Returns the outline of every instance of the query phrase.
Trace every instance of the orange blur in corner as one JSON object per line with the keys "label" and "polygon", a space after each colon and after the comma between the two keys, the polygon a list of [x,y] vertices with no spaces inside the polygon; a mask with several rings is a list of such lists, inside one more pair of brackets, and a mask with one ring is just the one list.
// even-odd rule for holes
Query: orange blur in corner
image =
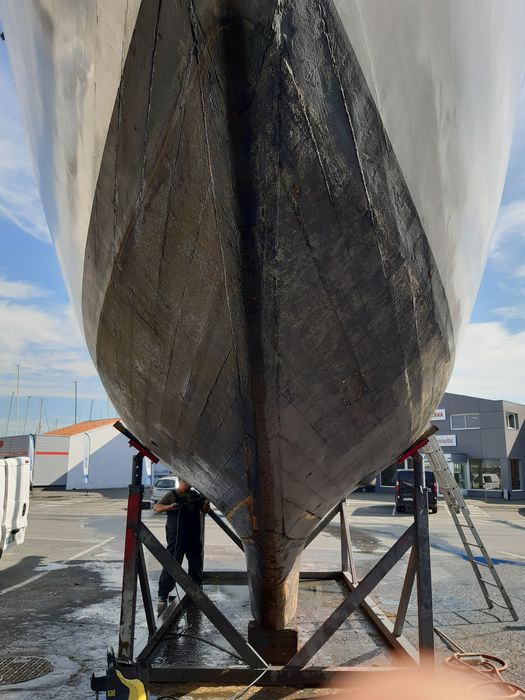
{"label": "orange blur in corner", "polygon": [[402,669],[398,671],[377,672],[374,668],[368,678],[361,676],[358,682],[351,685],[338,696],[361,700],[461,700],[501,698],[525,698],[516,686],[506,684],[502,681],[495,683],[475,672],[454,672],[441,665],[431,668]]}

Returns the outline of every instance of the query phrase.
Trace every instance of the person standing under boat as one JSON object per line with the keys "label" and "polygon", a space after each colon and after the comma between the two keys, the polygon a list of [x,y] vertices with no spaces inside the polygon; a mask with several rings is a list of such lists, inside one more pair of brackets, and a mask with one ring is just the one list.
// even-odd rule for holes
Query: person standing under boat
{"label": "person standing under boat", "polygon": [[[203,552],[201,522],[201,513],[209,511],[210,505],[208,500],[183,480],[179,480],[177,488],[166,493],[154,506],[154,512],[167,514],[166,531],[167,549],[180,565],[185,555],[188,562],[188,574],[198,586],[202,586],[203,576]],[[159,578],[158,601],[158,609],[159,615],[166,608],[169,594],[175,586],[175,581],[167,570],[163,569]]]}

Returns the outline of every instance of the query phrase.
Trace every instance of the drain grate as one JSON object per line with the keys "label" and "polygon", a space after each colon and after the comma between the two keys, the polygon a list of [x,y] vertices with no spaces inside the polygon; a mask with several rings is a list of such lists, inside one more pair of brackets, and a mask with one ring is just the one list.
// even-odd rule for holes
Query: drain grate
{"label": "drain grate", "polygon": [[15,657],[0,657],[0,685],[7,685],[26,682],[50,673],[55,668],[47,659],[39,657],[19,656]]}

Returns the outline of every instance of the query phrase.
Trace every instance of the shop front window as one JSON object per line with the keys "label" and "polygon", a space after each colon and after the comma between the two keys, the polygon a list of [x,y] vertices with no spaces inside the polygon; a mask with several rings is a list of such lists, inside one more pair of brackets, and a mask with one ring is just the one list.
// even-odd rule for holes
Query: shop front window
{"label": "shop front window", "polygon": [[520,460],[514,459],[510,459],[511,482],[511,486],[512,490],[521,490],[522,487],[521,482],[521,465]]}
{"label": "shop front window", "polygon": [[453,461],[452,464],[453,473],[456,481],[460,489],[467,489],[467,466],[466,462],[460,461]]}
{"label": "shop front window", "polygon": [[470,459],[470,488],[474,489],[489,490],[501,490],[501,473],[499,460],[493,459]]}

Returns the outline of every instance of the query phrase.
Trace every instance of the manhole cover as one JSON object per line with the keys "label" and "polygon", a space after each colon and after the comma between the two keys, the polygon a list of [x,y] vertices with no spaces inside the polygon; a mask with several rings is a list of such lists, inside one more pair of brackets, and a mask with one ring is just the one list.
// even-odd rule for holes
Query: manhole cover
{"label": "manhole cover", "polygon": [[0,657],[0,685],[7,685],[25,682],[45,675],[53,671],[53,665],[46,659],[39,657],[18,656],[16,657]]}

